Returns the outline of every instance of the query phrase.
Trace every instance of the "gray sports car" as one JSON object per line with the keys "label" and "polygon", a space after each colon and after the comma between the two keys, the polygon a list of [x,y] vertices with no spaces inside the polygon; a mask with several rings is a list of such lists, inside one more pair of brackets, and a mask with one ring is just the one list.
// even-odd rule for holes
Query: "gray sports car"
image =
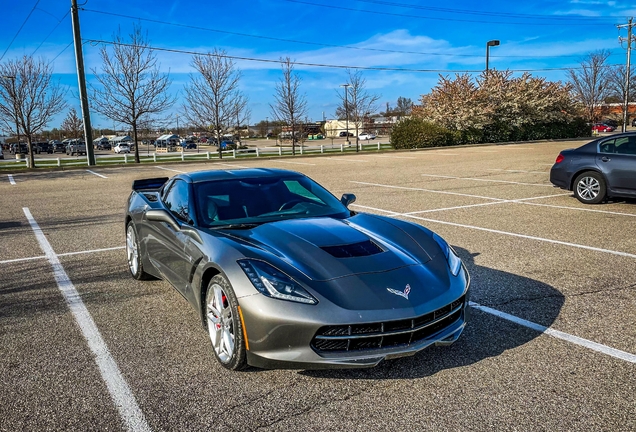
{"label": "gray sports car", "polygon": [[411,355],[433,344],[447,345],[456,341],[465,327],[469,279],[466,269],[452,248],[440,237],[422,226],[391,218],[351,211],[346,207],[356,199],[354,195],[346,194],[339,200],[322,187],[302,174],[285,170],[247,169],[225,171],[219,170],[180,174],[174,177],[134,181],[125,217],[127,258],[131,273],[136,280],[157,277],[169,281],[195,308],[209,334],[215,356],[225,368],[236,370],[246,367],[311,369],[322,368],[370,367],[386,359]]}

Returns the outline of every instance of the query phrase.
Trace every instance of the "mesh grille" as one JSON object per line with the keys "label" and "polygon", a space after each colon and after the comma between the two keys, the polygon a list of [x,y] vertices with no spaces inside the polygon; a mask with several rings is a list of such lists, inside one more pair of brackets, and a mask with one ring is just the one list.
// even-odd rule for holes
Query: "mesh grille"
{"label": "mesh grille", "polygon": [[411,319],[371,323],[339,326],[326,326],[319,329],[312,341],[312,347],[319,352],[328,352],[357,351],[409,345],[428,338],[460,319],[465,301],[465,295],[450,304],[427,314]]}

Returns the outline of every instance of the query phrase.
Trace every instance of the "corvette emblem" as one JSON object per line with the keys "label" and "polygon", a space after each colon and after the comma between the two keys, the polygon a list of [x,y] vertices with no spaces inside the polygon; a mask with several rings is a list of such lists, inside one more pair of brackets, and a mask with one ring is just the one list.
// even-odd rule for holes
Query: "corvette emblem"
{"label": "corvette emblem", "polygon": [[393,294],[403,297],[408,300],[408,297],[411,290],[411,288],[409,284],[407,284],[403,292],[395,289],[389,288],[387,288],[388,291]]}

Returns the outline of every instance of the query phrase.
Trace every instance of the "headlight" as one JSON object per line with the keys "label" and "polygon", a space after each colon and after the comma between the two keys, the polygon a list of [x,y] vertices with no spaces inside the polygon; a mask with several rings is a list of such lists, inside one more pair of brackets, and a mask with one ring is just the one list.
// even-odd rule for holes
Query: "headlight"
{"label": "headlight", "polygon": [[448,263],[451,272],[453,276],[457,276],[461,268],[462,263],[460,259],[452,248],[448,244],[445,240],[435,233],[433,233],[433,238],[438,244],[444,253]]}
{"label": "headlight", "polygon": [[244,259],[246,260],[239,260],[238,263],[257,290],[267,296],[279,299],[293,301],[308,304],[317,304],[318,300],[316,299],[297,283],[288,276],[274,267],[262,261]]}

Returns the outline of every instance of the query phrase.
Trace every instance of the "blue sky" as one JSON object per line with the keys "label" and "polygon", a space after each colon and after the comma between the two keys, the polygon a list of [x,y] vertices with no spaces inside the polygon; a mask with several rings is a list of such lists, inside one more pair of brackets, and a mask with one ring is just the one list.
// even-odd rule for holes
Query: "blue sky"
{"label": "blue sky", "polygon": [[[571,0],[567,1],[460,1],[447,4],[412,0],[364,0],[340,1],[318,0],[203,1],[189,0],[87,0],[79,14],[83,39],[110,40],[118,29],[127,34],[136,22],[146,31],[153,46],[204,53],[218,47],[233,56],[273,60],[288,56],[299,62],[336,66],[406,69],[402,70],[363,70],[369,91],[380,95],[381,108],[403,96],[416,101],[436,84],[440,71],[479,71],[485,67],[485,45],[488,40],[499,39],[502,45],[490,49],[490,68],[525,70],[552,80],[566,80],[566,71],[553,69],[574,67],[585,54],[598,49],[611,50],[610,64],[625,63],[625,52],[618,43],[618,36],[626,36],[626,31],[619,32],[615,26],[636,13],[636,8],[626,1]],[[52,62],[56,76],[68,89],[68,105],[79,107],[73,47],[69,0],[21,0],[3,3],[3,30],[0,34],[0,55],[7,47],[30,12],[30,16],[1,61],[32,53]],[[336,89],[346,81],[345,69],[332,67],[297,66],[308,101],[309,120],[333,118],[337,102]],[[252,124],[269,116],[275,85],[281,74],[279,64],[240,60],[236,62],[243,74],[241,89],[249,97]],[[156,52],[162,69],[170,73],[178,100],[171,113],[179,112],[183,85],[189,81],[191,56],[185,54]],[[87,71],[100,66],[99,46],[84,43],[84,53]],[[92,112],[93,126],[112,127],[112,122]],[[62,117],[53,119],[49,127],[58,127]],[[89,72],[87,79],[89,83],[94,79]]]}

